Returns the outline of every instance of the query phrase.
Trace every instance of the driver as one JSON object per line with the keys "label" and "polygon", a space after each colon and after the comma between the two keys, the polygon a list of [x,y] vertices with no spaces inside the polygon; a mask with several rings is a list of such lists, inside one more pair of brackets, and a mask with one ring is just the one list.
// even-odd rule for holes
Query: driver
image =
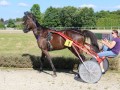
{"label": "driver", "polygon": [[[120,39],[118,35],[118,31],[116,30],[112,30],[112,36],[113,38],[111,42],[106,39],[102,40],[103,45],[104,43],[102,50],[102,52],[100,52],[99,51],[98,56],[102,58],[107,57],[115,57],[119,54],[120,50]],[[102,70],[102,74],[106,73],[105,72],[103,66],[103,62],[101,62],[100,65]]]}

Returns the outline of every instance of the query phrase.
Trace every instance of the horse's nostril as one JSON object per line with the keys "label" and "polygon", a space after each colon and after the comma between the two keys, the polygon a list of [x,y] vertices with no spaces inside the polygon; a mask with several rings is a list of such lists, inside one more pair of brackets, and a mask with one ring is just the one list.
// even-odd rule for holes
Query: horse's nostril
{"label": "horse's nostril", "polygon": [[23,32],[26,33],[30,30],[23,29]]}

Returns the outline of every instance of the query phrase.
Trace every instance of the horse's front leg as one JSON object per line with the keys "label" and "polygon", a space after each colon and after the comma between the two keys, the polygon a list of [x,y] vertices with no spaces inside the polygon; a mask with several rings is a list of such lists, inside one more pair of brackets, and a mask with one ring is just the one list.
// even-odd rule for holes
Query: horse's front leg
{"label": "horse's front leg", "polygon": [[43,52],[50,63],[51,66],[53,70],[53,76],[57,77],[55,76],[57,76],[55,67],[54,66],[50,56],[47,50],[42,50],[42,52]]}
{"label": "horse's front leg", "polygon": [[42,51],[42,53],[40,61],[40,71],[43,71],[43,64],[45,59],[45,55]]}
{"label": "horse's front leg", "polygon": [[41,37],[42,38],[37,41],[38,45],[41,50],[43,54],[42,55],[46,56],[46,57],[50,63],[51,66],[53,70],[53,75],[56,76],[58,76],[56,74],[56,70],[54,66],[50,56],[47,50],[47,42],[45,38]]}

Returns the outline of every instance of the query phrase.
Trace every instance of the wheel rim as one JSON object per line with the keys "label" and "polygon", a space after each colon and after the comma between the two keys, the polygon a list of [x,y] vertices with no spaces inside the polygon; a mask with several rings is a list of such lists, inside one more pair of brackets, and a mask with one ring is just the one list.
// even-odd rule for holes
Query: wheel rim
{"label": "wheel rim", "polygon": [[[86,67],[82,64],[79,65],[79,74],[82,80],[88,83],[95,83],[99,81],[99,79],[101,78],[102,72],[101,72],[101,69],[99,65],[97,62],[94,62],[94,61],[86,61],[84,63],[86,65]],[[86,68],[87,67],[87,69]],[[87,70],[88,69],[88,70]]]}
{"label": "wheel rim", "polygon": [[106,58],[103,62],[103,65],[105,72],[107,71],[109,67],[109,63],[107,59]]}

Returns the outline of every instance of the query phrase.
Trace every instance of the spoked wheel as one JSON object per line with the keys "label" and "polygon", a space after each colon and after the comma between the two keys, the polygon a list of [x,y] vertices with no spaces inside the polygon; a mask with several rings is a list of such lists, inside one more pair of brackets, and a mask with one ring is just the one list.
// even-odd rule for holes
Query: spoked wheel
{"label": "spoked wheel", "polygon": [[99,64],[97,62],[90,60],[89,61],[85,61],[83,65],[83,63],[79,65],[79,74],[82,80],[88,83],[95,83],[99,81],[102,75],[101,69]]}
{"label": "spoked wheel", "polygon": [[[103,61],[103,65],[105,72],[108,70],[109,66],[109,62],[107,58],[106,57]],[[98,61],[94,58],[90,59],[93,61],[97,61],[96,62]]]}

